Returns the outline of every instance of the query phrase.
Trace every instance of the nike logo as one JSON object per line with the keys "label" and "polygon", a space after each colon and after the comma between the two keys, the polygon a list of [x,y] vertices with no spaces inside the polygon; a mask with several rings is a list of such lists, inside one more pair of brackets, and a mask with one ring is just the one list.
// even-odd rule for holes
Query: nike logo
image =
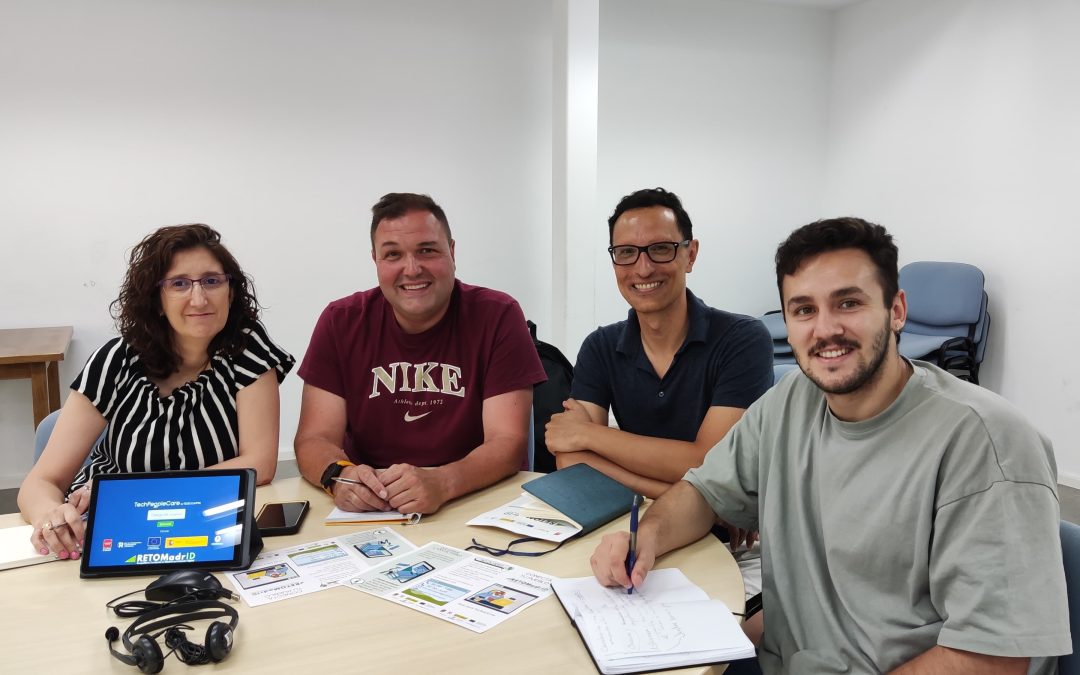
{"label": "nike logo", "polygon": [[424,417],[428,415],[434,411],[428,411],[428,412],[418,415],[413,416],[410,412],[406,412],[404,416],[404,422],[410,422],[415,421]]}

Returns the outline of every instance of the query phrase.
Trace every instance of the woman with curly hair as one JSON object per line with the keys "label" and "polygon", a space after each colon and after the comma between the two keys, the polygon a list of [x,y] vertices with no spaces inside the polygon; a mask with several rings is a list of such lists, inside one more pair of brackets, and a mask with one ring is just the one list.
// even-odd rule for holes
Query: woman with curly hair
{"label": "woman with curly hair", "polygon": [[75,559],[80,556],[84,527],[81,517],[89,505],[89,483],[94,474],[213,468],[255,468],[260,485],[272,481],[276,468],[279,426],[279,384],[294,365],[293,357],[271,341],[258,319],[258,304],[250,282],[213,228],[198,224],[163,227],[145,238],[131,252],[129,266],[118,297],[110,306],[120,334],[94,352],[74,382],[44,451],[21,485],[18,501],[23,518],[35,526],[31,541],[40,553]]}

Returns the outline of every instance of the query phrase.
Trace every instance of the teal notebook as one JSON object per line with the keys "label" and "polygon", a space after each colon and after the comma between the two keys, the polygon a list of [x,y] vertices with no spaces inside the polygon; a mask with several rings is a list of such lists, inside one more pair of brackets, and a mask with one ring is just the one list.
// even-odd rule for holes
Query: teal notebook
{"label": "teal notebook", "polygon": [[522,488],[582,526],[582,532],[575,536],[582,536],[631,511],[634,494],[629,488],[584,463],[579,463],[522,484]]}
{"label": "teal notebook", "polygon": [[522,488],[582,527],[581,531],[550,549],[542,551],[516,551],[512,548],[519,543],[540,541],[535,537],[525,537],[513,540],[502,548],[483,545],[474,538],[466,550],[480,550],[494,556],[508,555],[533,557],[541,556],[556,550],[568,541],[572,541],[629,512],[632,508],[634,493],[628,488],[586,464],[577,464],[524,483]]}

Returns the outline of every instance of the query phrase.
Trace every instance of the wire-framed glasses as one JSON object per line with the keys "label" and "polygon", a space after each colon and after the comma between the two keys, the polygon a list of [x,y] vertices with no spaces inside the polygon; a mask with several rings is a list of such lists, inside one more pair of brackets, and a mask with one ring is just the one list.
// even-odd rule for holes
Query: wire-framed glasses
{"label": "wire-framed glasses", "polygon": [[183,295],[191,292],[195,284],[200,285],[205,293],[209,293],[221,290],[229,286],[231,275],[227,274],[210,274],[197,279],[183,277],[175,277],[163,279],[157,283],[167,293],[174,295]]}

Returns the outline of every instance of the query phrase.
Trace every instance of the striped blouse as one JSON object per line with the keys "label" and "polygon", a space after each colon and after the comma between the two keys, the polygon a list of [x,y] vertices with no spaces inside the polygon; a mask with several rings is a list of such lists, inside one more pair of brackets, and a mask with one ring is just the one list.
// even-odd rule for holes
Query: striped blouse
{"label": "striped blouse", "polygon": [[176,388],[169,396],[161,396],[157,386],[145,374],[138,354],[118,336],[95,351],[70,387],[85,395],[108,422],[106,432],[91,451],[89,461],[75,477],[71,490],[79,488],[97,474],[193,469],[207,467],[238,456],[237,392],[256,381],[260,375],[274,368],[279,384],[294,365],[294,358],[271,341],[260,323],[246,330],[248,338],[245,350],[235,358],[215,354],[207,368],[196,379]]}

